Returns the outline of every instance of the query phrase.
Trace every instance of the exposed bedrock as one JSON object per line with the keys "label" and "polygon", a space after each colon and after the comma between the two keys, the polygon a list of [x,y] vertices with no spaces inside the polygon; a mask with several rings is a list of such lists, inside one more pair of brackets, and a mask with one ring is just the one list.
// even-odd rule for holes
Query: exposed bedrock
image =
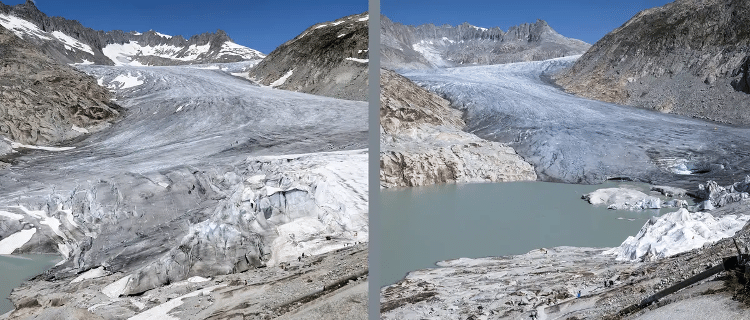
{"label": "exposed bedrock", "polygon": [[644,10],[594,44],[572,67],[556,77],[556,81],[568,91],[584,97],[727,123],[745,125],[750,124],[748,74],[750,35],[745,29],[750,22],[750,3],[742,0],[709,0],[705,1],[679,0],[660,7]]}
{"label": "exposed bedrock", "polygon": [[464,126],[460,111],[451,108],[448,101],[416,85],[404,77],[390,70],[381,69],[381,83],[380,110],[381,132],[380,176],[381,186],[387,187],[404,186],[417,186],[441,183],[535,180],[536,176],[533,167],[518,156],[512,148],[500,143],[484,140],[461,130]]}
{"label": "exposed bedrock", "polygon": [[341,18],[331,22],[320,23],[310,27],[294,38],[279,46],[249,72],[249,77],[261,84],[283,89],[350,100],[367,100],[368,91],[368,27],[369,17],[368,12]]}
{"label": "exposed bedrock", "polygon": [[[120,118],[124,109],[110,101],[111,93],[104,88],[97,85],[96,79],[69,66],[61,64],[40,53],[37,47],[17,37],[4,27],[0,26],[0,80],[0,137],[22,144],[44,146],[56,145],[63,141],[77,137],[88,131],[95,131]],[[10,142],[0,139],[0,156],[10,152]]]}

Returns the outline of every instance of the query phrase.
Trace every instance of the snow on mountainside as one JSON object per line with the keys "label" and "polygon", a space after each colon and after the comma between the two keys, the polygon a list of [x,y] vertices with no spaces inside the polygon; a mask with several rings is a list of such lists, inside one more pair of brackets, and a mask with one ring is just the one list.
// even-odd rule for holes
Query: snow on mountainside
{"label": "snow on mountainside", "polygon": [[152,30],[144,33],[116,30],[105,32],[84,27],[79,22],[58,17],[49,17],[37,9],[33,2],[28,2],[14,6],[10,6],[0,3],[0,25],[12,31],[15,35],[40,47],[43,53],[63,63],[76,64],[125,65],[174,65],[245,61],[262,59],[266,56],[259,51],[237,44],[223,31],[219,30],[215,33],[205,33],[193,36],[186,40],[181,36],[166,35]]}
{"label": "snow on mountainside", "polygon": [[402,69],[418,69],[448,67],[468,65],[481,65],[543,60],[560,57],[583,54],[591,45],[579,40],[565,37],[557,33],[543,20],[510,27],[506,33],[498,27],[482,28],[465,23],[455,26],[448,25],[438,26],[431,24],[416,26],[410,26],[391,21],[386,17],[381,15],[381,61],[382,67],[395,70]]}

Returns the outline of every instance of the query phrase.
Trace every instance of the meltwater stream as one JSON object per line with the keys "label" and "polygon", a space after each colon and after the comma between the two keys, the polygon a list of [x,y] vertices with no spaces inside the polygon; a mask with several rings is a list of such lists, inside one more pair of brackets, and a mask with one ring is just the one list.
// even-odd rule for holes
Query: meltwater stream
{"label": "meltwater stream", "polygon": [[381,191],[380,230],[387,230],[382,238],[381,253],[382,286],[393,284],[411,271],[434,267],[437,261],[466,257],[471,258],[522,254],[534,249],[562,246],[597,247],[614,247],[619,245],[629,236],[634,236],[650,217],[678,210],[674,208],[641,211],[609,210],[604,206],[594,206],[581,199],[581,195],[600,189],[628,185],[648,194],[649,185],[626,182],[608,182],[602,185],[581,185],[541,182],[511,182],[503,183],[452,184],[410,188],[385,189]]}

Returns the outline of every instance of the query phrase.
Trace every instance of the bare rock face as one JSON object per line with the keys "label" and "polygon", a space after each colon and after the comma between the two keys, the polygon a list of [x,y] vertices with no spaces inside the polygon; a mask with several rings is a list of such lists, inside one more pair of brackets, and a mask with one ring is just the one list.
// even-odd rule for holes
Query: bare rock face
{"label": "bare rock face", "polygon": [[536,176],[533,167],[516,154],[512,148],[499,143],[484,140],[470,133],[461,131],[464,125],[460,111],[450,108],[448,101],[418,86],[407,79],[389,70],[381,69],[381,84],[380,107],[381,131],[380,176],[381,186],[387,187],[408,186],[417,186],[441,183],[536,180]]}
{"label": "bare rock face", "polygon": [[748,66],[750,62],[750,35],[746,27],[750,22],[750,2],[738,0],[679,0],[663,6],[642,11],[627,22],[601,39],[569,69],[556,76],[556,81],[568,91],[586,97],[606,101],[733,124],[750,124],[750,88],[748,84]]}
{"label": "bare rock face", "polygon": [[556,32],[543,20],[511,27],[505,32],[498,27],[490,28],[481,28],[466,23],[456,26],[447,25],[439,26],[428,24],[414,27],[392,22],[386,17],[381,15],[381,63],[384,68],[397,70],[404,69],[419,69],[439,67],[448,67],[478,64],[496,64],[527,61],[533,61],[582,54],[591,46],[583,41],[564,37]]}
{"label": "bare rock face", "polygon": [[295,38],[278,47],[249,72],[249,76],[262,84],[282,89],[308,93],[350,100],[366,100],[368,87],[368,13],[363,13],[342,18],[335,21],[313,25]]}
{"label": "bare rock face", "polygon": [[[34,145],[53,145],[107,125],[121,116],[123,109],[110,101],[111,93],[97,84],[96,79],[66,65],[59,64],[41,53],[36,47],[17,37],[8,30],[0,26],[0,135],[15,142]],[[0,146],[0,154],[4,153]]]}

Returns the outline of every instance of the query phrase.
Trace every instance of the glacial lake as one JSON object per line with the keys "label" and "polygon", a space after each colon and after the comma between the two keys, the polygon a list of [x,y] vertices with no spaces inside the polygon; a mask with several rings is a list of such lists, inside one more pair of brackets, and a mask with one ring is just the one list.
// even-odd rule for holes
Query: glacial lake
{"label": "glacial lake", "polygon": [[0,255],[0,315],[13,310],[13,306],[8,298],[12,290],[17,287],[23,282],[37,275],[42,273],[53,266],[61,260],[61,257],[57,255],[41,254],[25,254],[21,255]]}
{"label": "glacial lake", "polygon": [[608,210],[605,205],[595,206],[581,199],[582,195],[604,187],[633,186],[649,195],[649,185],[640,183],[610,181],[600,185],[582,185],[540,182],[476,183],[472,184],[447,184],[410,188],[381,189],[380,229],[384,231],[381,241],[381,287],[392,284],[404,278],[407,273],[415,270],[435,267],[435,262],[464,257],[473,258],[522,254],[535,249],[562,246],[595,247],[617,247],[629,236],[635,236],[650,217],[659,216],[678,209],[672,208],[639,211],[621,210]]}

